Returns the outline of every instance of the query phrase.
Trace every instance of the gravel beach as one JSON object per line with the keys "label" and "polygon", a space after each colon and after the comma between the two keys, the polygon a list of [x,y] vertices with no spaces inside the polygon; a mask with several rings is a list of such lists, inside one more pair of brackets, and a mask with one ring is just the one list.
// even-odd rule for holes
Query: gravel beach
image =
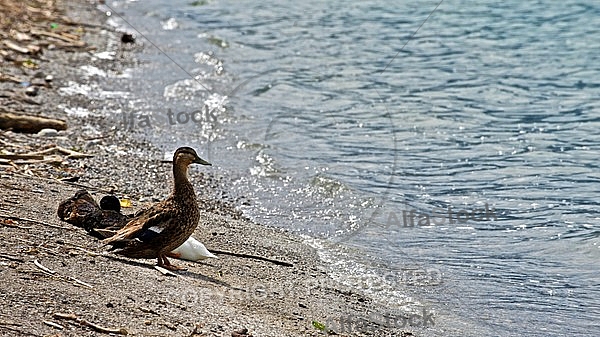
{"label": "gravel beach", "polygon": [[[21,46],[32,45],[25,54],[3,43],[0,89],[1,111],[60,119],[68,124],[67,130],[55,132],[50,130],[29,134],[0,130],[0,154],[6,155],[0,166],[0,271],[1,283],[0,336],[97,336],[125,334],[136,336],[314,336],[333,334],[344,336],[408,336],[414,334],[400,327],[408,319],[392,312],[358,290],[346,288],[328,276],[328,269],[302,237],[249,221],[237,209],[235,200],[222,193],[219,180],[210,167],[193,168],[190,179],[198,195],[202,217],[194,236],[212,250],[252,255],[283,262],[279,264],[264,260],[217,253],[218,258],[197,263],[176,261],[189,269],[172,276],[164,275],[154,268],[156,261],[124,259],[106,252],[106,247],[83,231],[59,220],[55,212],[59,202],[72,196],[78,189],[85,188],[98,200],[109,192],[131,200],[133,207],[123,211],[130,214],[168,196],[172,185],[171,163],[163,162],[163,151],[114,124],[114,120],[96,112],[111,107],[110,103],[85,95],[64,95],[64,88],[76,83],[96,88],[96,78],[82,78],[80,67],[92,66],[105,72],[118,73],[136,64],[135,54],[142,46],[128,41],[104,23],[104,17],[94,2],[58,1],[4,1],[1,21],[8,30],[3,38]],[[13,159],[7,155],[32,154],[36,156]],[[102,53],[113,55],[110,59],[101,58]]]}

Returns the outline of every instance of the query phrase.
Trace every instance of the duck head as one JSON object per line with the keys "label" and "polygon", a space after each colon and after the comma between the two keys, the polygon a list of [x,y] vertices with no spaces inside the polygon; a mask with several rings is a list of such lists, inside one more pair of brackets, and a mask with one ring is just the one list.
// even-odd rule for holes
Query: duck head
{"label": "duck head", "polygon": [[211,165],[210,163],[204,160],[198,156],[195,150],[189,147],[179,147],[176,151],[173,157],[173,163],[177,166],[187,166],[191,164]]}
{"label": "duck head", "polygon": [[116,196],[112,195],[108,195],[103,197],[100,201],[100,208],[103,210],[112,210],[118,212],[120,212],[120,201]]}

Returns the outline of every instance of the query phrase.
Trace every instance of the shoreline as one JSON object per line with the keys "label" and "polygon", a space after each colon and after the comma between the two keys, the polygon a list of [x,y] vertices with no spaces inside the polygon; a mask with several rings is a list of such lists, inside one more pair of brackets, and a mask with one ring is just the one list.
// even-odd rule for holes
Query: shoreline
{"label": "shoreline", "polygon": [[[234,336],[235,331],[257,336],[321,336],[332,327],[339,336],[408,336],[413,334],[403,330],[410,317],[400,317],[357,290],[349,289],[333,280],[314,249],[309,247],[302,238],[282,230],[253,223],[242,216],[231,199],[219,200],[211,197],[219,188],[219,181],[209,170],[191,171],[191,180],[198,195],[203,217],[194,235],[210,249],[256,255],[292,263],[292,268],[267,262],[223,255],[216,259],[197,263],[177,261],[189,269],[176,277],[164,276],[154,269],[155,260],[132,260],[104,254],[105,248],[82,230],[61,222],[55,214],[58,203],[74,194],[77,189],[85,185],[96,199],[107,193],[115,193],[132,199],[134,207],[123,211],[130,213],[165,197],[169,193],[172,181],[170,164],[162,163],[162,152],[151,144],[113,126],[108,116],[94,113],[106,108],[120,107],[119,102],[79,94],[65,95],[65,89],[80,84],[93,88],[87,93],[102,87],[97,78],[82,75],[81,67],[90,65],[107,73],[118,74],[136,63],[135,52],[141,46],[121,44],[119,34],[107,26],[94,5],[66,1],[59,4],[67,11],[71,21],[87,23],[68,28],[70,32],[81,32],[81,40],[87,44],[84,50],[44,49],[38,69],[24,70],[25,77],[41,72],[53,75],[52,85],[40,88],[34,99],[38,104],[4,105],[18,113],[39,114],[68,121],[69,129],[51,135],[27,134],[0,131],[3,148],[19,154],[58,147],[94,156],[74,159],[60,154],[48,161],[0,166],[0,238],[5,242],[0,252],[0,274],[4,280],[0,293],[5,305],[0,313],[0,334],[6,335],[60,336],[107,335],[92,326],[109,327],[136,336]],[[20,93],[21,88],[12,83],[2,82],[2,88]],[[114,60],[99,58],[98,53],[114,53]],[[73,315],[78,319],[65,319],[62,314]],[[402,327],[395,323],[406,321]],[[77,180],[72,182],[57,179]]]}

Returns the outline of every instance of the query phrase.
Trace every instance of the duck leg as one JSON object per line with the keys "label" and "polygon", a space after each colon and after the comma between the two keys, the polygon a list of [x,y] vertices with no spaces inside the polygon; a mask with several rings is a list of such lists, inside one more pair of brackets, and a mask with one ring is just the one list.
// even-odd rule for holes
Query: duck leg
{"label": "duck leg", "polygon": [[187,268],[174,265],[170,263],[165,254],[160,254],[158,257],[158,266],[159,266],[172,271],[176,271],[187,270]]}

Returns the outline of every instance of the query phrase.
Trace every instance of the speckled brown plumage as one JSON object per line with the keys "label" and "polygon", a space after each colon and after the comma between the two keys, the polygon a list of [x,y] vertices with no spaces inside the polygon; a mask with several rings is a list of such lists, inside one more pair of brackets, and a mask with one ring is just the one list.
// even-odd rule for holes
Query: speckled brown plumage
{"label": "speckled brown plumage", "polygon": [[[60,203],[58,207],[57,213],[60,219],[71,224],[85,229],[91,235],[101,239],[106,238],[95,230],[100,229],[111,229],[116,230],[123,227],[129,221],[129,217],[120,213],[120,207],[116,209],[106,209],[98,205],[91,195],[85,190],[78,190],[74,196]],[[101,205],[107,200],[107,195],[101,200]],[[118,200],[113,196],[108,196],[115,199],[118,207]]]}
{"label": "speckled brown plumage", "polygon": [[200,219],[200,215],[194,189],[187,176],[188,166],[193,163],[211,165],[200,158],[192,148],[182,147],[175,152],[173,159],[174,188],[172,194],[166,199],[139,213],[112,237],[104,240],[105,243],[111,245],[116,254],[134,258],[157,258],[159,266],[174,270],[181,269],[169,263],[165,255],[185,242],[194,231]]}

